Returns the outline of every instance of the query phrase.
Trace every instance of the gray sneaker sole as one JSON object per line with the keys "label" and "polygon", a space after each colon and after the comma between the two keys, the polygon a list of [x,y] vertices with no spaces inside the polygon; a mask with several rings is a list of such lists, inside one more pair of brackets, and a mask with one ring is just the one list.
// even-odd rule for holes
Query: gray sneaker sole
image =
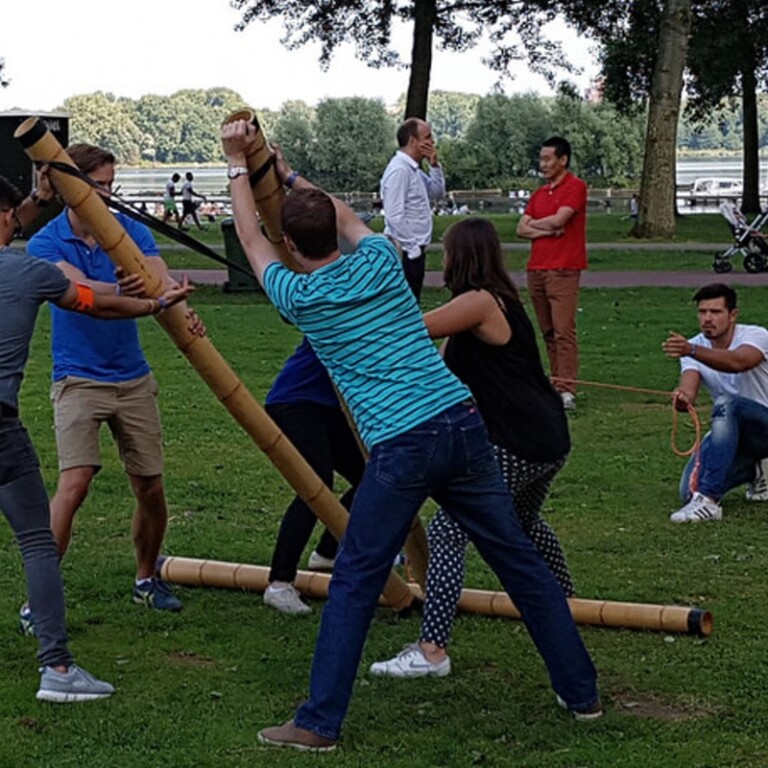
{"label": "gray sneaker sole", "polygon": [[113,692],[105,693],[96,693],[74,692],[58,691],[46,689],[41,689],[36,693],[36,698],[41,701],[46,701],[54,703],[69,703],[91,701],[110,697]]}

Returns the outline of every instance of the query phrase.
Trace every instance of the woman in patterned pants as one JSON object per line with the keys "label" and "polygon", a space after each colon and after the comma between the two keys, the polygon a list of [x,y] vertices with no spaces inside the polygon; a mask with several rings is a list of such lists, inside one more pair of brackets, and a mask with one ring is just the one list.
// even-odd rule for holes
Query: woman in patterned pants
{"label": "woman in patterned pants", "polygon": [[[540,514],[554,477],[564,464],[570,448],[570,437],[561,399],[543,371],[533,327],[504,266],[500,242],[492,224],[486,220],[467,219],[452,226],[445,236],[444,278],[453,300],[424,316],[432,338],[448,338],[444,352],[446,364],[471,389],[486,425],[507,485],[514,500],[518,521],[548,564],[553,575],[568,596],[573,595],[573,584],[561,546],[554,532]],[[371,674],[399,677],[443,676],[450,673],[450,659],[446,651],[463,582],[467,536],[450,515],[450,508],[438,511],[428,529],[429,557],[424,612],[420,639],[392,659],[371,665]]]}

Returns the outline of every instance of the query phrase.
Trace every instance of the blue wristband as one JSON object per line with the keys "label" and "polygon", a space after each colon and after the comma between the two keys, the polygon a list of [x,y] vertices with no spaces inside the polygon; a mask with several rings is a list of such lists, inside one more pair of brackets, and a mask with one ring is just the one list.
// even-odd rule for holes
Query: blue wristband
{"label": "blue wristband", "polygon": [[294,171],[286,178],[285,185],[290,189],[292,188],[296,180],[300,175],[299,171]]}

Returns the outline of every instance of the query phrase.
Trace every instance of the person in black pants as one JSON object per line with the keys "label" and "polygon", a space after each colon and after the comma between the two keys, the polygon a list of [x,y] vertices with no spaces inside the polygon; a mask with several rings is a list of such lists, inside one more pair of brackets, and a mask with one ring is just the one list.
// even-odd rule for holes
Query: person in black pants
{"label": "person in black pants", "polygon": [[[351,487],[341,498],[341,503],[349,510],[358,484],[364,471],[365,461],[355,437],[346,419],[325,368],[319,361],[307,340],[303,339],[276,379],[267,396],[266,411],[328,487],[333,488],[334,470],[349,482]],[[264,603],[282,612],[293,614],[308,614],[312,609],[303,602],[293,584],[301,556],[312,534],[317,518],[303,500],[297,496],[288,507],[282,521],[273,554],[269,578],[270,584],[264,595]],[[309,568],[315,570],[332,569],[338,544],[327,528],[309,559]]]}

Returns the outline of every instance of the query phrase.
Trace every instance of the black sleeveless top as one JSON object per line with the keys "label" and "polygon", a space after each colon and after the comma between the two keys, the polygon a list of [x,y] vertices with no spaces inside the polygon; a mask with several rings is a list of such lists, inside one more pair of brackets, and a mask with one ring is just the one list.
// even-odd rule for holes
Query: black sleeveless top
{"label": "black sleeveless top", "polygon": [[469,330],[448,339],[444,359],[450,370],[469,387],[487,426],[491,442],[515,455],[532,462],[552,462],[563,458],[570,449],[570,436],[561,398],[544,372],[536,341],[535,331],[521,303],[514,300],[504,299],[504,313],[512,332],[511,340],[503,346],[488,345]]}

